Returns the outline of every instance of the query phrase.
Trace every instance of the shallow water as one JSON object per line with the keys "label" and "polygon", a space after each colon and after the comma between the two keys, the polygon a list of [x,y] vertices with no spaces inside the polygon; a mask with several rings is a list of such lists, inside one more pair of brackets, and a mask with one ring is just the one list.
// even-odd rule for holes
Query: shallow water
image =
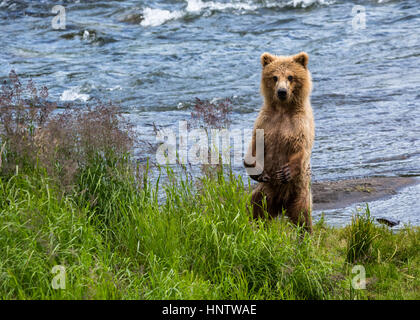
{"label": "shallow water", "polygon": [[[363,0],[355,3],[362,6],[366,14],[366,28],[357,30],[352,25],[354,3],[348,1],[280,0],[201,1],[196,0],[112,1],[61,1],[66,10],[66,29],[54,30],[51,23],[55,15],[51,11],[57,1],[22,1],[0,0],[0,80],[4,79],[13,67],[23,79],[31,77],[39,84],[46,84],[54,98],[77,103],[99,98],[110,99],[122,105],[146,140],[155,141],[152,122],[162,127],[178,127],[178,120],[189,120],[193,99],[222,99],[231,96],[233,103],[233,128],[251,128],[262,101],[259,92],[260,67],[259,56],[264,51],[282,55],[293,54],[303,50],[309,53],[314,85],[312,100],[316,124],[316,141],[313,152],[312,165],[315,180],[339,179],[367,176],[420,176],[420,120],[419,116],[420,82],[419,58],[420,54],[420,4],[417,0],[397,1]],[[392,211],[404,217],[405,221],[420,224],[418,202],[407,200],[420,198],[418,186],[404,189],[403,196],[389,199],[371,208],[374,215],[388,208],[406,208]],[[347,209],[342,214],[327,213],[333,224],[347,222],[350,215]]]}

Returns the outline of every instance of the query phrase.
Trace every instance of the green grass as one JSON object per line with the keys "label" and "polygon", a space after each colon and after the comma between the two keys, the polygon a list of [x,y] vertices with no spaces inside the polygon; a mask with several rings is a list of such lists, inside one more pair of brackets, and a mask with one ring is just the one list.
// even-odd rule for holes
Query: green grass
{"label": "green grass", "polygon": [[[220,174],[194,181],[174,175],[169,169],[161,174],[167,178],[152,184],[146,177],[141,183],[134,178],[124,161],[105,162],[98,158],[80,172],[74,192],[63,194],[42,170],[34,170],[0,178],[0,298],[5,299],[355,299],[420,299],[420,227],[408,227],[396,233],[385,227],[375,225],[369,218],[356,218],[350,226],[332,229],[321,221],[314,226],[314,232],[311,236],[288,223],[287,219],[253,221],[249,212],[250,191],[240,177]],[[354,290],[351,285],[353,263],[365,266],[367,281],[366,290]],[[66,289],[53,289],[51,283],[54,276],[51,271],[56,264],[66,266]]]}
{"label": "green grass", "polygon": [[368,204],[364,213],[357,212],[353,217],[351,224],[348,231],[348,240],[349,238],[347,249],[347,262],[354,263],[359,261],[362,262],[366,259],[369,258],[369,254],[372,248],[372,244],[375,238],[378,234],[374,225],[370,212]]}

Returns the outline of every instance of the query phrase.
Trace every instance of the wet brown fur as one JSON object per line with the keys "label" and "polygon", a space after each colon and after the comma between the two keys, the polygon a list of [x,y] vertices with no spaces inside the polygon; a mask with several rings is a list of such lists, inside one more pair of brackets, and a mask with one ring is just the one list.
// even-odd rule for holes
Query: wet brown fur
{"label": "wet brown fur", "polygon": [[[262,70],[261,87],[261,92],[264,98],[264,103],[255,122],[252,140],[252,155],[255,156],[255,135],[256,129],[264,129],[264,155],[263,174],[258,177],[251,177],[260,182],[254,190],[252,196],[253,214],[255,218],[263,215],[262,203],[265,196],[267,203],[267,210],[271,218],[281,214],[283,208],[288,217],[296,224],[304,224],[306,229],[310,232],[312,231],[312,221],[311,216],[312,198],[310,186],[310,159],[314,138],[314,125],[313,114],[310,101],[310,95],[312,87],[311,75],[307,67],[308,57],[306,53],[302,52],[294,56],[275,56],[265,52],[261,57]],[[283,100],[277,97],[277,90],[281,88],[287,90],[287,97]],[[263,164],[244,162],[246,167],[250,167]],[[262,182],[261,176],[268,177],[266,182]],[[289,169],[290,176],[283,174]],[[291,82],[289,76],[293,77]]]}

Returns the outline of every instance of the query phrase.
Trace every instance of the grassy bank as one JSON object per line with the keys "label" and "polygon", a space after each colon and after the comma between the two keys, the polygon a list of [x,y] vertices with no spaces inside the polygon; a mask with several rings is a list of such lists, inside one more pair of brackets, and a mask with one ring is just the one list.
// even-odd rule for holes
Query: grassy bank
{"label": "grassy bank", "polygon": [[[104,166],[89,170],[85,177],[85,193],[63,194],[41,171],[30,174],[19,173],[0,181],[0,296],[4,299],[332,299],[420,299],[420,228],[406,228],[395,234],[385,227],[374,226],[365,215],[346,228],[329,228],[321,222],[315,226],[313,236],[304,235],[285,220],[271,221],[251,221],[248,211],[249,193],[240,180],[232,176],[205,177],[197,186],[185,179],[173,179],[165,184],[166,200],[159,204],[156,185],[146,182],[140,189],[125,173],[114,172],[108,177]],[[352,267],[357,264],[365,266],[367,282],[365,291],[352,289]],[[54,276],[51,271],[55,265],[63,265],[66,269],[65,289],[53,289],[51,283]]]}
{"label": "grassy bank", "polygon": [[[28,84],[29,93],[25,97],[22,85],[15,74],[11,73],[10,84],[3,86],[0,97],[0,298],[5,299],[355,299],[420,299],[420,227],[408,227],[396,233],[373,223],[368,211],[355,217],[351,225],[341,228],[330,228],[321,221],[315,225],[313,234],[309,235],[288,223],[287,219],[253,221],[249,211],[250,191],[241,178],[225,170],[211,168],[200,178],[191,178],[183,169],[176,175],[166,168],[157,182],[150,182],[147,168],[140,168],[130,155],[135,140],[132,132],[113,106],[100,104],[93,108],[56,110],[56,105],[48,101],[48,89],[37,90],[32,83]],[[356,265],[363,266],[366,274],[366,289],[355,289],[352,282],[361,272],[352,273]],[[56,274],[58,265],[62,266],[64,273]]]}

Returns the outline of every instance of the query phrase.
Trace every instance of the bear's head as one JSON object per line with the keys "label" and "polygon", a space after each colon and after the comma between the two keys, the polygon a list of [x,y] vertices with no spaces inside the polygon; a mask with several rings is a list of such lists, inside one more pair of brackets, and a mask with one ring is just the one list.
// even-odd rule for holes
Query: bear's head
{"label": "bear's head", "polygon": [[312,88],[311,75],[307,67],[309,58],[305,51],[293,56],[277,56],[267,53],[261,55],[262,72],[261,87],[261,91],[264,98],[269,105],[290,106],[302,106],[304,102],[309,96]]}

